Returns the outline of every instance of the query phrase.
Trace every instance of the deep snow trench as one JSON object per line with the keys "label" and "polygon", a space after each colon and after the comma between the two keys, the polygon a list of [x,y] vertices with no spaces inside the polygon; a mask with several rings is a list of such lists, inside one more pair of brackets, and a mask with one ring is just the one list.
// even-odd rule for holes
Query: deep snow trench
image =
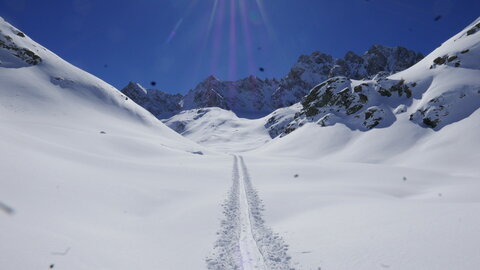
{"label": "deep snow trench", "polygon": [[221,228],[218,233],[219,237],[215,244],[213,253],[211,257],[207,259],[207,264],[209,269],[241,269],[245,270],[256,269],[293,269],[290,265],[290,258],[287,254],[287,247],[284,243],[282,238],[265,225],[262,214],[264,207],[255,189],[253,188],[248,170],[244,161],[243,157],[234,156],[234,161],[232,175],[232,179],[233,183],[227,200],[223,205],[225,217],[221,224]]}

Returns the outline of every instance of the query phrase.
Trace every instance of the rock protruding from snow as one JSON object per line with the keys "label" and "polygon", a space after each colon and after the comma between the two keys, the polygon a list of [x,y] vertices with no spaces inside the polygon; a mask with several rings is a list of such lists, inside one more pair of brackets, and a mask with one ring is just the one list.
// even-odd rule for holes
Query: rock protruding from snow
{"label": "rock protruding from snow", "polygon": [[[303,98],[301,102],[301,109],[295,113],[291,122],[283,126],[283,136],[302,126],[308,122],[315,122],[321,126],[329,126],[339,123],[345,124],[352,129],[367,130],[377,127],[383,127],[391,125],[396,120],[390,107],[395,108],[401,104],[411,104],[412,100],[412,88],[415,84],[407,84],[402,80],[392,80],[380,77],[367,81],[353,81],[345,77],[334,77],[313,88],[308,95]],[[279,134],[278,128],[270,132],[271,135]],[[267,122],[272,126],[275,118],[270,118]]]}
{"label": "rock protruding from snow", "polygon": [[7,24],[1,17],[0,22],[6,26],[0,32],[0,67],[15,68],[23,67],[40,64],[42,62],[42,58],[38,55],[40,50],[40,49],[45,50],[44,48],[36,45],[31,42],[32,40],[29,38],[22,32],[12,26]]}
{"label": "rock protruding from snow", "polygon": [[135,102],[146,109],[156,117],[160,119],[168,118],[176,114],[181,111],[181,107],[180,103],[183,97],[182,95],[178,94],[170,94],[163,92],[159,90],[151,89],[147,89],[139,84],[134,82],[130,82],[126,87],[121,90],[121,92],[130,98]]}

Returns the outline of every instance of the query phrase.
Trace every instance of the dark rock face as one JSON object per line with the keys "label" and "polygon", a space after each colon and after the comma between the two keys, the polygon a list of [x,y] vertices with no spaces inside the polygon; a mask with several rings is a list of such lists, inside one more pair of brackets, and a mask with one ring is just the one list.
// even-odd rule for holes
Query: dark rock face
{"label": "dark rock face", "polygon": [[165,93],[159,90],[151,89],[146,89],[137,83],[131,82],[125,87],[120,91],[138,104],[146,109],[159,119],[168,118],[181,111],[181,107],[180,103],[183,97],[179,94],[174,95]]}
{"label": "dark rock face", "polygon": [[[369,76],[376,74],[380,72],[385,71],[392,73],[395,73],[406,69],[423,59],[424,55],[408,50],[403,47],[394,47],[392,48],[379,45],[374,45],[364,55],[367,61],[366,71]],[[361,79],[353,77],[351,78],[357,79]]]}
{"label": "dark rock face", "polygon": [[214,77],[210,76],[200,83],[192,90],[189,91],[183,100],[183,110],[208,107],[217,107],[228,110],[232,110],[238,115],[242,117],[259,117],[267,114],[273,111],[270,100],[271,94],[279,83],[274,78],[273,80],[267,79],[263,80],[256,77],[252,76],[236,81],[221,81]]}

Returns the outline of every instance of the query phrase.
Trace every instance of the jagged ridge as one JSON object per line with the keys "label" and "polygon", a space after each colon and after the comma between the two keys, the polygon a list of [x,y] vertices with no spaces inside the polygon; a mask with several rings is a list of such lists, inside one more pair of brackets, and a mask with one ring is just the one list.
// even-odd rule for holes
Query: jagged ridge
{"label": "jagged ridge", "polygon": [[373,76],[380,72],[391,74],[406,69],[422,59],[423,55],[402,47],[388,47],[374,44],[364,55],[360,56],[350,51],[343,58],[335,59],[331,56],[316,51],[309,56],[305,55],[300,56],[297,62],[292,68],[288,75],[280,80],[274,79],[262,79],[252,76],[236,81],[221,81],[214,76],[210,76],[198,84],[195,88],[191,90],[179,101],[179,96],[166,94],[160,91],[156,91],[163,94],[154,94],[155,91],[147,90],[147,94],[141,94],[146,91],[134,91],[135,87],[131,85],[121,91],[161,119],[176,114],[182,110],[211,107],[217,107],[235,112],[240,117],[257,118],[267,115],[277,109],[297,103],[306,95],[311,88],[329,78],[340,76],[344,76],[355,79],[368,78]]}

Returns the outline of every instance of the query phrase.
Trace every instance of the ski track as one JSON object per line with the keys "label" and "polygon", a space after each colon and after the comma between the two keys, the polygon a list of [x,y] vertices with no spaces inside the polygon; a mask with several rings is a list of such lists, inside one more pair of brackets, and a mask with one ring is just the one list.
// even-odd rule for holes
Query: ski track
{"label": "ski track", "polygon": [[232,186],[228,197],[223,206],[225,216],[221,223],[221,227],[218,233],[218,240],[216,241],[212,255],[206,259],[208,269],[240,269],[244,270],[257,269],[279,270],[292,269],[289,256],[287,254],[287,245],[285,245],[283,239],[266,226],[262,214],[264,210],[263,204],[252,184],[250,176],[243,157],[234,156],[232,176]]}

